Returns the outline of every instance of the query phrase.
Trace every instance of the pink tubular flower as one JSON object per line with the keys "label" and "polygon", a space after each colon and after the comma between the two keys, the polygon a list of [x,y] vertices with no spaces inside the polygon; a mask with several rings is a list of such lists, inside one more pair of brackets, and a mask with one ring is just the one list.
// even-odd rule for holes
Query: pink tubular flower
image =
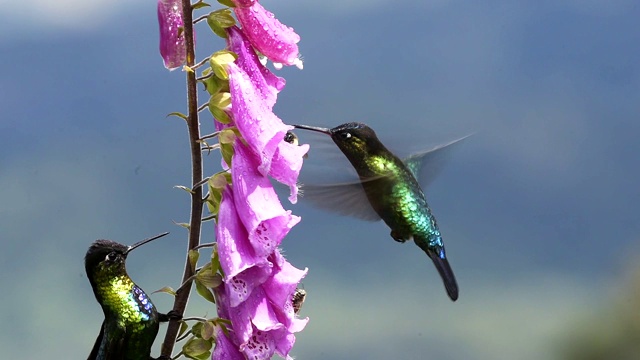
{"label": "pink tubular flower", "polygon": [[[226,333],[220,328],[216,330],[216,346],[213,353],[213,360],[232,359],[270,359],[275,353],[289,360],[288,355],[295,341],[295,334],[305,327],[308,319],[298,319],[293,311],[292,298],[298,284],[308,271],[294,268],[282,255],[278,247],[290,229],[301,220],[283,208],[269,179],[268,175],[291,187],[290,201],[296,202],[297,190],[296,183],[304,155],[309,149],[308,145],[297,146],[284,141],[285,133],[293,127],[284,124],[272,111],[278,93],[284,86],[284,80],[274,75],[259,62],[243,29],[228,27],[228,49],[238,54],[237,60],[227,66],[231,99],[230,115],[233,123],[225,125],[216,122],[216,129],[235,125],[241,136],[233,143],[234,155],[228,167],[233,183],[223,191],[216,228],[220,266],[224,274],[223,285],[215,289],[218,316],[232,321]],[[249,1],[237,0],[238,4]]]}
{"label": "pink tubular flower", "polygon": [[[284,25],[277,20],[273,14],[265,9],[257,0],[251,7],[243,7],[239,6],[233,9],[237,18],[242,25],[243,31],[254,47],[272,61],[288,65],[292,65],[296,64],[299,52],[297,44],[300,39],[299,35],[291,28]],[[236,0],[237,4],[248,3],[247,1]]]}
{"label": "pink tubular flower", "polygon": [[180,30],[185,25],[182,16],[182,2],[179,0],[159,0],[157,6],[158,21],[160,29],[160,52],[164,62],[164,66],[170,70],[177,68],[184,64],[186,60],[186,47],[184,34]]}

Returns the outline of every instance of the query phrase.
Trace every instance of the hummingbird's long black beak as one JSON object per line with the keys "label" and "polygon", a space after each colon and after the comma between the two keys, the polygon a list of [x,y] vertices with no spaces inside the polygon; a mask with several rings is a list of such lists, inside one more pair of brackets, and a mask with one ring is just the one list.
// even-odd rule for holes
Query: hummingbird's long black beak
{"label": "hummingbird's long black beak", "polygon": [[323,133],[328,135],[332,135],[331,129],[326,128],[309,126],[305,125],[292,125],[296,128],[301,129],[314,131]]}
{"label": "hummingbird's long black beak", "polygon": [[166,232],[155,236],[138,242],[128,247],[127,251],[126,251],[125,255],[127,254],[136,248],[141,246],[147,243],[157,239],[165,236],[169,234],[169,232]]}

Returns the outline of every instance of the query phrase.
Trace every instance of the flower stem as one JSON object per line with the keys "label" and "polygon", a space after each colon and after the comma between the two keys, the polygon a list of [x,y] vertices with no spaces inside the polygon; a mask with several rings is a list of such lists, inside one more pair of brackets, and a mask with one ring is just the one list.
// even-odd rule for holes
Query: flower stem
{"label": "flower stem", "polygon": [[[198,112],[197,85],[196,75],[193,71],[186,71],[188,112],[187,119],[188,132],[191,151],[192,171],[192,185],[201,182],[203,177],[202,160],[202,155],[199,141],[200,135]],[[203,206],[202,196],[202,187],[193,188],[191,196],[191,209],[188,239],[188,250],[196,248],[200,242]],[[182,0],[184,32],[186,47],[186,65],[190,67],[194,65],[195,53],[192,8],[190,0]],[[181,323],[172,319],[168,325],[161,352],[162,356],[170,357],[176,341],[176,337]],[[183,286],[177,291],[174,302],[173,310],[182,316],[188,303],[191,286],[191,282]],[[194,273],[187,255],[183,277],[183,283],[191,279]]]}

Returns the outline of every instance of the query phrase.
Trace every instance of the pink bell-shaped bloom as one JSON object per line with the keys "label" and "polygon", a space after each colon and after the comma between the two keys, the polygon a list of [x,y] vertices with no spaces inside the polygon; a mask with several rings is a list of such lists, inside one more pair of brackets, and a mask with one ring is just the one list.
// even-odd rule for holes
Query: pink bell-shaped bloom
{"label": "pink bell-shaped bloom", "polygon": [[[300,36],[291,28],[279,22],[272,13],[266,10],[257,0],[251,7],[235,7],[234,11],[242,27],[245,34],[255,48],[261,53],[274,62],[290,65],[296,64],[298,58],[299,52],[297,44],[300,40]],[[246,1],[237,1],[243,3]]]}
{"label": "pink bell-shaped bloom", "polygon": [[186,46],[184,34],[182,30],[184,23],[182,15],[182,2],[179,0],[158,0],[157,7],[158,20],[160,31],[160,52],[164,62],[164,65],[167,69],[172,70],[181,66],[186,63]]}

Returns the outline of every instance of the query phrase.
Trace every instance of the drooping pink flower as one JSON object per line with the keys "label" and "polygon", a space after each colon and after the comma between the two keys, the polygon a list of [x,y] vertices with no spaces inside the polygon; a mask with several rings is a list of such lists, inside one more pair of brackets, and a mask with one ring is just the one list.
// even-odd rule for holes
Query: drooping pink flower
{"label": "drooping pink flower", "polygon": [[167,69],[172,70],[186,63],[186,46],[184,34],[182,30],[184,23],[182,16],[182,2],[179,0],[159,0],[157,4],[157,12],[160,31],[160,52],[164,62],[164,65]]}
{"label": "drooping pink flower", "polygon": [[[292,65],[296,64],[298,58],[299,52],[297,44],[300,39],[299,35],[291,28],[279,22],[272,13],[266,10],[257,0],[251,7],[235,7],[234,11],[242,27],[245,34],[255,48],[272,61],[288,65]],[[245,1],[237,1],[242,4]]]}
{"label": "drooping pink flower", "polygon": [[228,40],[228,49],[239,55],[235,63],[241,69],[247,74],[253,86],[261,96],[265,102],[267,107],[271,109],[275,103],[277,98],[277,94],[283,89],[286,83],[285,79],[275,75],[259,61],[259,59],[249,41],[241,30],[235,26],[227,28]]}
{"label": "drooping pink flower", "polygon": [[[227,335],[220,328],[216,332],[218,337],[213,355],[214,360],[247,358],[254,359],[270,359],[275,353],[290,360],[288,354],[295,341],[295,334],[305,327],[308,319],[298,319],[293,310],[292,298],[298,284],[308,271],[295,268],[282,256],[278,247],[289,231],[301,219],[283,208],[267,176],[291,186],[291,201],[295,203],[297,192],[296,183],[304,155],[309,149],[308,145],[297,146],[284,141],[285,133],[293,127],[284,124],[272,111],[278,93],[284,86],[284,80],[274,75],[260,63],[248,39],[245,28],[228,28],[228,49],[238,54],[238,59],[227,66],[231,99],[231,125],[216,124],[217,130],[234,125],[241,135],[233,144],[234,154],[228,167],[233,183],[223,191],[216,227],[220,264],[224,274],[223,285],[215,289],[216,301],[219,317],[231,320]],[[236,0],[240,3],[248,3],[248,0]]]}

